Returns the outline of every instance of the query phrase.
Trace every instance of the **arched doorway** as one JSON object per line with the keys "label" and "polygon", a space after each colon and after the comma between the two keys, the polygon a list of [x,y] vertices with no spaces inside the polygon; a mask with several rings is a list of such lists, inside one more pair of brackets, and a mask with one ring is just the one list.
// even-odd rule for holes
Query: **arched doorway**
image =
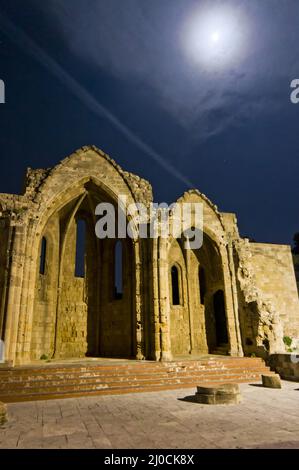
{"label": "arched doorway", "polygon": [[228,333],[226,323],[223,264],[219,248],[215,242],[204,232],[202,246],[198,249],[186,249],[183,238],[172,240],[168,253],[169,277],[170,334],[171,344],[171,351],[174,356],[185,356],[189,354],[216,353],[218,347],[228,343]]}
{"label": "arched doorway", "polygon": [[203,233],[203,243],[200,249],[192,250],[189,255],[188,272],[188,280],[190,288],[189,303],[191,318],[193,342],[193,349],[197,352],[205,352],[214,353],[217,348],[220,344],[228,344],[228,337],[226,323],[225,303],[224,292],[224,277],[222,260],[218,245],[209,237],[207,233]]}

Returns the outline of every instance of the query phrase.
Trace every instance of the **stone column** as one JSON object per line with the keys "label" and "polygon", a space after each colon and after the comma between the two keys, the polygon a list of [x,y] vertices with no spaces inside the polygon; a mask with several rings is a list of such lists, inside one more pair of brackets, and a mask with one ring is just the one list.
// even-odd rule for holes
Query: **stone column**
{"label": "stone column", "polygon": [[170,333],[170,312],[169,297],[168,274],[167,249],[167,239],[163,237],[159,237],[158,244],[158,261],[159,283],[159,299],[160,311],[161,345],[161,361],[168,361],[172,360],[171,348]]}
{"label": "stone column", "polygon": [[226,308],[227,323],[227,327],[229,338],[230,347],[229,354],[233,356],[243,356],[242,349],[240,352],[235,315],[233,296],[232,289],[232,282],[233,282],[229,268],[227,247],[223,246],[223,244],[220,248],[221,253],[222,265],[224,281],[224,289]]}
{"label": "stone column", "polygon": [[135,300],[136,326],[135,324],[136,330],[136,360],[144,360],[143,345],[144,341],[143,334],[144,330],[143,328],[141,306],[141,252],[140,254],[141,248],[140,239],[133,241],[135,260],[135,296],[136,296]]}
{"label": "stone column", "polygon": [[161,359],[161,353],[160,330],[160,320],[159,297],[159,283],[158,260],[158,242],[157,238],[153,238],[152,243],[152,252],[151,256],[152,266],[152,273],[153,295],[153,317],[152,322],[153,320],[154,342],[154,348],[153,355],[155,360],[158,361]]}
{"label": "stone column", "polygon": [[229,267],[231,277],[232,287],[232,292],[234,312],[235,326],[237,342],[238,356],[244,356],[242,344],[242,340],[240,323],[239,318],[239,307],[238,303],[237,284],[235,268],[233,252],[232,242],[230,239],[227,247]]}
{"label": "stone column", "polygon": [[23,280],[24,256],[26,240],[24,226],[20,225],[15,225],[13,229],[13,234],[11,258],[9,277],[8,294],[6,315],[5,336],[4,338],[6,351],[6,358],[14,363],[16,354],[18,333],[20,306],[20,304]]}
{"label": "stone column", "polygon": [[190,280],[191,274],[190,248],[189,248],[185,250],[186,258],[186,281],[187,287],[186,298],[188,311],[189,323],[190,350],[191,354],[192,354],[194,347],[194,339],[193,318],[193,302],[191,302],[191,300],[194,296],[194,292],[192,292],[192,288]]}
{"label": "stone column", "polygon": [[[9,289],[9,285],[10,279],[9,280],[10,258],[10,254],[12,249],[13,237],[13,232],[14,228],[11,225],[8,219],[4,221],[3,229],[8,232],[6,250],[7,255],[5,260],[3,286],[1,302],[0,323],[0,338],[4,337],[5,320],[6,308],[6,303],[7,293]],[[3,222],[1,219],[1,225]]]}
{"label": "stone column", "polygon": [[16,363],[20,364],[26,362],[30,362],[30,350],[32,329],[33,313],[33,303],[35,292],[35,282],[36,266],[32,263],[37,259],[33,255],[33,251],[36,250],[36,245],[35,241],[32,237],[32,229],[33,225],[31,220],[28,224],[28,230],[26,240],[26,246],[24,256],[24,263],[25,261],[23,276],[23,285],[21,294],[20,311],[18,330],[18,337],[16,353]]}

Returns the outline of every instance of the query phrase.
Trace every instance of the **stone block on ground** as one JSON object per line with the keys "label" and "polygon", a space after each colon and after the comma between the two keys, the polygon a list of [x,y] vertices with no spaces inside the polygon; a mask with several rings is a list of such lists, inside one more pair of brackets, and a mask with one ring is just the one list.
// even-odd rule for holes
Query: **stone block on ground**
{"label": "stone block on ground", "polygon": [[1,402],[0,403],[0,426],[6,423],[7,421],[7,405]]}
{"label": "stone block on ground", "polygon": [[271,375],[262,375],[262,382],[264,387],[269,388],[273,388],[280,389],[281,387],[281,383],[280,376],[277,374],[273,374]]}
{"label": "stone block on ground", "polygon": [[198,403],[207,404],[239,404],[241,401],[241,396],[238,384],[229,383],[225,384],[208,384],[202,385],[197,387],[196,399]]}

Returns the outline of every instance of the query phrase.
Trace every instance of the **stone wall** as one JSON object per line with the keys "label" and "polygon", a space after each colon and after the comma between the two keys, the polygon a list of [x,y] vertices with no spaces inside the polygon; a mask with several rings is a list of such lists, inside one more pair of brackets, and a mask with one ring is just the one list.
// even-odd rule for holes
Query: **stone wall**
{"label": "stone wall", "polygon": [[7,255],[9,251],[9,239],[11,236],[11,232],[8,220],[0,217],[0,339],[3,339],[4,333],[3,329],[4,329],[5,314],[6,304],[6,278],[8,274],[8,262]]}
{"label": "stone wall", "polygon": [[296,336],[299,330],[299,301],[294,272],[291,250],[289,246],[268,244],[250,243],[251,261],[255,274],[255,279],[256,287],[262,291],[265,296],[271,303],[281,319],[283,326],[284,335],[291,336]]}
{"label": "stone wall", "polygon": [[56,324],[57,302],[57,296],[60,254],[59,249],[60,239],[59,220],[56,214],[49,221],[39,243],[39,254],[41,251],[42,238],[44,237],[46,241],[45,269],[43,274],[40,273],[40,257],[38,258],[36,269],[37,273],[36,280],[34,311],[32,330],[31,355],[31,359],[39,359],[42,355],[51,358],[54,353],[54,337]]}
{"label": "stone wall", "polygon": [[[0,194],[0,216],[3,228],[0,232],[1,245],[0,252],[1,334],[5,339],[8,358],[19,363],[39,358],[44,355],[51,357],[81,357],[86,354],[131,356],[136,350],[140,351],[144,340],[140,326],[141,309],[140,304],[140,264],[139,243],[135,244],[125,261],[124,272],[125,297],[114,305],[112,299],[114,281],[110,275],[107,298],[103,293],[105,272],[113,272],[113,259],[106,259],[106,268],[100,258],[102,249],[95,235],[95,207],[100,202],[112,202],[116,205],[118,195],[126,196],[128,204],[139,201],[148,205],[153,197],[150,184],[141,178],[124,171],[108,156],[94,147],[86,147],[77,151],[54,168],[46,170],[28,170],[23,196]],[[74,275],[74,263],[76,247],[75,222],[80,210],[89,216],[89,236],[86,253],[86,276],[80,279]],[[42,237],[47,239],[47,257],[45,273],[39,273]],[[150,306],[143,305],[143,316]],[[9,235],[11,246],[6,246],[6,239]],[[132,266],[138,258],[138,264]],[[138,324],[139,333],[135,332]]]}
{"label": "stone wall", "polygon": [[[181,247],[177,240],[173,240],[168,256],[169,268],[169,288],[170,310],[170,324],[171,346],[171,351],[174,356],[181,355],[187,355],[191,353],[190,330],[190,317],[188,305],[187,280],[185,261]],[[173,305],[172,300],[172,291],[171,270],[174,265],[178,273],[179,294],[180,304],[178,305]]]}
{"label": "stone wall", "polygon": [[135,338],[136,324],[136,310],[134,295],[135,287],[135,267],[133,246],[130,240],[122,240],[123,266],[122,264],[123,293],[120,298],[115,298],[114,287],[114,272],[115,240],[107,240],[102,246],[102,265],[100,273],[100,287],[101,299],[99,317],[100,326],[99,351],[99,355],[109,357],[124,357],[128,358],[136,356],[136,342]]}
{"label": "stone wall", "polygon": [[[47,257],[45,273],[37,275],[31,346],[31,359],[38,359],[42,356],[61,358],[66,358],[92,356],[133,357],[135,348],[134,330],[135,304],[133,296],[133,288],[135,280],[134,255],[131,240],[123,240],[123,297],[115,300],[114,283],[114,254],[115,240],[98,240],[95,234],[95,208],[98,202],[109,201],[116,205],[116,201],[111,199],[111,195],[102,193],[94,184],[88,183],[85,187],[85,192],[74,198],[69,195],[69,203],[63,205],[50,217],[41,234],[40,242],[44,237],[47,241]],[[84,221],[86,229],[85,264],[85,275],[81,278],[76,276],[75,272],[77,244],[77,222],[80,220]],[[123,187],[124,183],[109,161],[105,160],[101,162],[101,171],[106,171],[106,177],[110,172],[110,183],[119,188],[120,194],[128,195],[128,188]],[[148,187],[139,177],[126,173],[125,178],[137,190],[139,201],[152,197]],[[83,158],[79,165],[86,171],[89,161]],[[38,272],[40,259],[38,257],[36,269]],[[42,181],[38,172],[38,182]],[[28,178],[32,187],[32,178]]]}
{"label": "stone wall", "polygon": [[[217,351],[219,347],[228,354],[239,355],[255,353],[263,356],[280,350],[284,334],[292,336],[299,332],[299,306],[291,255],[288,247],[250,243],[239,236],[235,214],[221,214],[215,205],[197,190],[189,190],[176,203],[202,203],[204,217],[203,248],[186,251],[182,231],[168,238],[123,240],[123,296],[116,298],[114,294],[114,252],[116,240],[97,240],[94,229],[96,223],[95,208],[99,202],[110,202],[116,206],[118,195],[126,196],[128,204],[143,202],[147,207],[152,201],[152,188],[148,182],[137,176],[122,170],[110,157],[100,150],[92,146],[80,149],[51,169],[41,170],[28,169],[23,196],[0,194],[0,296],[1,300],[0,333],[6,344],[7,358],[15,363],[23,363],[45,356],[59,358],[94,356],[134,357],[141,359],[170,360],[173,356],[198,354]],[[85,251],[85,273],[81,278],[75,275],[75,262],[77,246],[77,222],[81,219],[85,221],[87,232]],[[177,266],[179,274],[180,304],[172,305],[171,266]],[[47,241],[47,255],[44,273],[40,269],[41,246],[44,237]],[[228,333],[219,340],[219,324]],[[205,272],[205,283],[199,274],[199,268]],[[215,299],[223,301],[220,309],[216,305]]]}
{"label": "stone wall", "polygon": [[235,253],[235,261],[238,283],[237,282],[238,291],[240,320],[244,352],[249,355],[253,353],[262,357],[266,357],[270,354],[284,352],[283,335],[290,335],[299,330],[299,305],[293,267],[292,265],[290,247],[278,245],[251,243],[246,239],[236,239],[234,243]]}
{"label": "stone wall", "polygon": [[278,373],[282,379],[299,382],[299,354],[274,354],[269,357],[269,364],[272,370]]}

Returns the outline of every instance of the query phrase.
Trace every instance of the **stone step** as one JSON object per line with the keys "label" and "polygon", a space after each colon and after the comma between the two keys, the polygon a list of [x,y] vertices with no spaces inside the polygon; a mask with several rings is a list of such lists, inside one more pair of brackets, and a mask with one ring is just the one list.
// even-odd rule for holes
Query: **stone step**
{"label": "stone step", "polygon": [[9,393],[18,393],[22,395],[29,393],[37,393],[61,391],[72,391],[80,389],[83,390],[91,388],[94,389],[113,388],[118,386],[127,387],[133,387],[140,386],[144,387],[155,384],[172,384],[189,382],[196,383],[211,380],[221,381],[229,379],[233,379],[237,381],[240,379],[253,379],[262,375],[263,372],[249,372],[237,375],[235,374],[229,373],[221,375],[204,375],[189,377],[174,377],[161,379],[159,378],[153,378],[143,380],[132,378],[126,381],[109,381],[105,382],[101,381],[74,381],[61,381],[57,383],[50,382],[39,383],[39,384],[27,382],[21,386],[11,386],[0,391],[0,397]]}
{"label": "stone step", "polygon": [[213,354],[222,355],[226,356],[227,354],[228,349],[219,347],[215,349],[212,352]]}
{"label": "stone step", "polygon": [[245,372],[249,370],[254,371],[266,372],[270,369],[266,369],[263,367],[248,368],[244,367],[245,368],[231,368],[215,370],[196,370],[170,371],[157,373],[153,373],[145,371],[143,374],[139,373],[137,374],[133,373],[127,374],[115,374],[112,372],[105,374],[92,373],[88,372],[84,373],[67,373],[49,374],[45,373],[43,374],[23,376],[21,377],[12,375],[6,378],[0,378],[0,389],[2,384],[13,383],[34,382],[47,380],[52,381],[56,381],[68,379],[80,380],[85,379],[97,379],[101,380],[109,379],[118,380],[127,379],[133,376],[141,378],[152,377],[152,376],[160,378],[182,375],[218,374],[227,373],[225,372],[233,371],[237,374]]}
{"label": "stone step", "polygon": [[153,378],[161,380],[177,377],[183,377],[187,376],[191,377],[214,376],[225,376],[233,373],[240,376],[245,373],[260,373],[258,374],[268,373],[269,369],[264,367],[250,369],[244,368],[238,368],[223,369],[219,371],[210,370],[202,371],[187,370],[179,371],[170,371],[166,373],[154,374],[145,373],[136,375],[132,374],[107,374],[103,375],[85,373],[71,374],[67,372],[64,374],[47,374],[36,376],[27,376],[24,381],[22,376],[17,378],[13,376],[5,381],[0,381],[0,390],[8,389],[12,387],[16,388],[20,388],[24,387],[24,382],[34,385],[41,384],[51,383],[54,385],[59,385],[62,381],[65,382],[75,381],[79,383],[89,382],[98,382],[107,383],[116,380],[123,382],[132,380],[132,376],[136,380],[145,380]]}
{"label": "stone step", "polygon": [[192,361],[176,363],[175,362],[167,363],[152,363],[148,364],[142,363],[133,366],[127,365],[121,365],[107,366],[103,365],[91,366],[80,366],[68,365],[60,367],[50,365],[45,367],[41,366],[34,366],[29,368],[23,366],[0,371],[0,378],[10,377],[11,375],[23,377],[37,375],[42,375],[45,373],[52,373],[54,374],[61,373],[65,374],[66,371],[75,373],[96,372],[105,375],[111,371],[115,374],[130,373],[144,373],[145,368],[147,372],[156,373],[160,371],[170,370],[170,371],[179,369],[186,370],[196,370],[209,369],[221,370],[224,368],[239,368],[241,364],[244,367],[252,367],[264,365],[264,362],[259,358],[250,359],[244,358],[236,358],[232,359],[229,359],[213,361]]}
{"label": "stone step", "polygon": [[[85,396],[114,395],[133,393],[140,393],[171,390],[176,389],[194,388],[200,384],[197,380],[196,383],[192,382],[188,382],[173,384],[168,384],[150,385],[146,387],[118,387],[93,390],[89,389],[85,390],[80,389],[80,390],[70,392],[62,391],[57,391],[49,393],[41,392],[22,395],[18,394],[9,394],[0,396],[0,400],[6,403],[12,403],[28,401],[33,401],[68,398],[75,398]],[[235,383],[244,383],[260,381],[260,373],[256,376],[236,379],[235,377],[227,378],[226,383],[232,382]],[[208,379],[207,383],[215,382],[215,384],[223,381],[218,378],[215,380]],[[204,379],[200,383],[205,384]]]}
{"label": "stone step", "polygon": [[248,357],[226,356],[225,358],[214,355],[210,355],[205,358],[193,359],[187,356],[182,359],[174,359],[170,361],[165,361],[161,362],[148,360],[144,361],[130,360],[121,360],[109,361],[104,359],[97,361],[79,360],[75,362],[69,361],[61,362],[53,360],[50,362],[40,361],[18,366],[17,367],[7,366],[3,367],[3,369],[11,369],[15,370],[41,368],[48,369],[49,367],[64,368],[101,368],[122,367],[131,368],[150,367],[148,366],[157,367],[167,367],[173,365],[180,365],[203,364],[217,362],[242,362],[246,361],[251,362],[263,362],[263,359],[259,357]]}
{"label": "stone step", "polygon": [[119,377],[133,375],[140,375],[149,374],[162,375],[174,373],[185,373],[218,372],[220,373],[226,370],[248,370],[261,369],[265,368],[265,364],[261,363],[256,365],[248,365],[245,363],[241,363],[229,366],[209,367],[209,365],[196,367],[176,367],[157,369],[145,368],[133,370],[113,368],[103,370],[101,369],[83,369],[85,370],[77,369],[66,369],[57,371],[52,369],[28,371],[26,374],[20,374],[16,371],[12,371],[9,373],[4,374],[0,373],[0,381],[20,380],[34,380],[40,378],[49,377],[61,377],[70,376],[79,377],[83,376],[88,377],[102,376],[105,377],[110,376]]}
{"label": "stone step", "polygon": [[261,358],[212,358],[207,360],[191,361],[179,361],[164,363],[147,362],[128,364],[111,364],[107,365],[79,364],[56,365],[46,366],[42,365],[11,368],[0,372],[0,401],[6,402],[23,401],[38,399],[46,399],[58,397],[81,396],[88,394],[130,393],[134,392],[197,386],[199,383],[206,382],[233,381],[237,383],[260,380],[262,374],[272,374]]}
{"label": "stone step", "polygon": [[134,386],[139,383],[145,385],[149,383],[169,383],[172,381],[194,381],[214,379],[222,380],[234,376],[235,378],[252,377],[260,376],[263,374],[270,374],[267,369],[256,371],[247,371],[236,373],[230,371],[220,374],[195,374],[179,375],[160,377],[153,376],[139,377],[128,377],[117,380],[110,378],[101,379],[97,378],[82,378],[78,380],[67,378],[57,381],[53,380],[49,381],[46,377],[45,380],[33,381],[29,381],[24,383],[14,382],[1,384],[0,389],[0,394],[8,393],[12,391],[16,392],[25,393],[31,389],[35,389],[52,388],[50,389],[65,387],[83,387],[91,385],[105,387],[112,387],[116,384]]}

